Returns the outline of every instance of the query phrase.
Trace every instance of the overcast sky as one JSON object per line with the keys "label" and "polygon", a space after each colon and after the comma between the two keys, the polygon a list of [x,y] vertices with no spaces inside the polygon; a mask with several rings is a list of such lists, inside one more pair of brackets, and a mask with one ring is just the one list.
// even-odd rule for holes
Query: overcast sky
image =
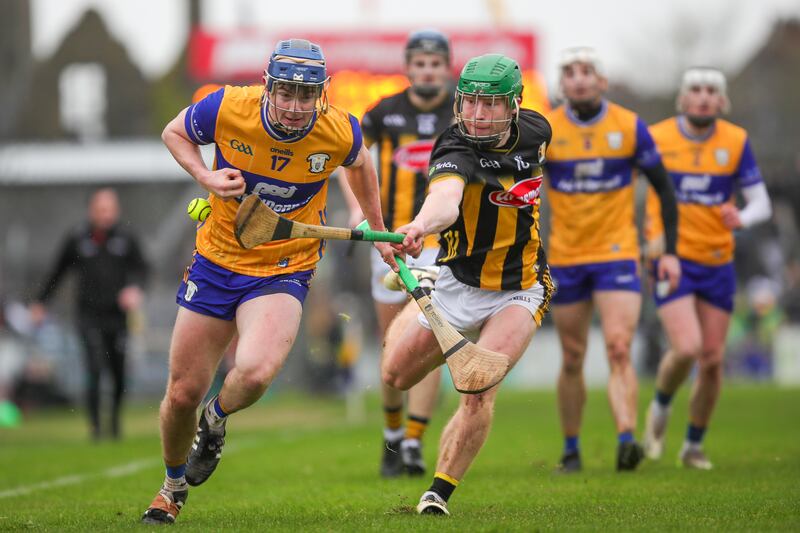
{"label": "overcast sky", "polygon": [[[595,46],[600,52],[612,81],[622,81],[642,90],[671,91],[680,70],[694,64],[717,65],[732,75],[746,63],[764,42],[775,19],[792,16],[800,18],[800,0],[549,0],[307,0],[291,3],[275,0],[203,0],[203,23],[211,29],[230,30],[244,24],[267,28],[327,29],[338,28],[354,31],[364,27],[398,29],[432,26],[444,30],[460,28],[478,29],[491,26],[494,18],[488,4],[504,5],[506,23],[516,28],[534,30],[539,38],[539,67],[553,89],[556,73],[555,66],[560,49],[578,44]],[[49,56],[89,6],[96,6],[113,33],[124,43],[133,59],[148,77],[162,75],[176,60],[188,35],[188,1],[181,0],[32,0],[32,36],[34,53],[40,58]]]}

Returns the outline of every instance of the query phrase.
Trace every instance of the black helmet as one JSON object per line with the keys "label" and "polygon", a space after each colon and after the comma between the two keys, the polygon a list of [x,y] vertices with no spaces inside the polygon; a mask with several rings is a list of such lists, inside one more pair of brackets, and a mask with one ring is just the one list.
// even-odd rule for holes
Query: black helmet
{"label": "black helmet", "polygon": [[405,49],[406,63],[410,60],[411,55],[418,52],[431,53],[437,53],[443,55],[449,65],[451,60],[450,51],[450,45],[447,36],[438,30],[430,29],[423,29],[411,33],[408,38]]}

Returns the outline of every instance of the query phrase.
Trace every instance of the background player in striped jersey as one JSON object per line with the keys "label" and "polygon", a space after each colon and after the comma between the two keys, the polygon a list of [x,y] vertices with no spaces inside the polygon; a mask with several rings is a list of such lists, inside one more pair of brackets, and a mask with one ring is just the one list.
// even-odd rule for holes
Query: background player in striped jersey
{"label": "background player in striped jersey", "polygon": [[[767,220],[771,214],[770,201],[745,130],[720,118],[729,108],[724,75],[715,68],[691,68],[684,73],[677,101],[679,115],[654,125],[651,131],[675,186],[679,208],[679,227],[677,249],[682,271],[681,281],[676,291],[668,295],[655,294],[658,311],[670,342],[670,348],[660,363],[656,384],[656,396],[649,407],[644,442],[647,455],[655,460],[662,456],[671,399],[696,362],[698,369],[691,395],[687,434],[679,455],[680,461],[688,468],[709,469],[713,466],[703,452],[702,441],[720,392],[725,340],[729,325],[735,291],[735,276],[733,264],[734,231]],[[663,231],[659,218],[659,207],[650,191],[647,206],[649,253],[656,256],[663,248]],[[733,194],[735,187],[740,188],[747,205],[741,210],[736,207]]]}
{"label": "background player in striped jersey", "polygon": [[[450,45],[446,36],[437,30],[421,30],[410,34],[405,49],[406,71],[411,86],[402,92],[382,99],[367,111],[361,122],[366,147],[375,147],[380,184],[381,205],[386,227],[392,229],[408,224],[420,209],[427,189],[427,169],[435,138],[451,124],[453,119],[453,93],[450,84]],[[426,471],[421,450],[421,441],[436,402],[441,372],[437,371],[409,391],[406,428],[402,428],[403,392],[385,385],[381,388],[385,419],[383,452],[380,470],[382,476],[391,477],[407,472],[412,475],[422,475]],[[371,287],[381,338],[385,336],[388,325],[404,306],[407,299],[405,293],[384,288],[383,277],[391,271],[374,249],[371,256]],[[409,258],[409,267],[434,265],[438,247],[435,236],[429,236],[419,258]],[[359,206],[352,195],[344,192],[351,209],[351,226],[364,219]]]}
{"label": "background player in striped jersey", "polygon": [[[228,415],[245,408],[258,400],[281,368],[297,334],[303,304],[316,264],[325,251],[322,242],[310,239],[269,242],[246,251],[235,240],[233,227],[239,201],[246,194],[258,194],[261,200],[287,218],[305,223],[324,224],[328,177],[337,166],[345,166],[347,178],[372,228],[383,229],[376,175],[370,155],[362,143],[359,122],[350,114],[327,104],[325,61],[319,46],[302,39],[279,41],[264,75],[265,87],[224,87],[181,111],[166,127],[162,138],[176,161],[211,193],[212,214],[198,226],[194,258],[177,293],[178,312],[170,350],[168,385],[160,413],[163,454],[167,472],[165,482],[141,520],[147,523],[172,523],[186,501],[189,485],[200,485],[211,475],[220,460]],[[204,407],[198,423],[195,411],[208,389],[223,352],[238,330],[234,367],[229,371],[219,394]],[[208,170],[196,145],[215,143],[215,170]],[[391,247],[377,244],[383,258],[396,266]]]}
{"label": "background player in striped jersey", "polygon": [[[414,256],[421,251],[425,236],[439,233],[441,250],[436,262],[442,266],[431,297],[444,319],[463,332],[476,332],[478,345],[508,355],[512,365],[522,356],[547,310],[552,288],[549,272],[539,238],[539,196],[545,152],[551,136],[550,124],[537,112],[519,108],[522,90],[521,72],[516,61],[496,53],[470,59],[463,68],[456,92],[456,124],[448,128],[437,140],[431,159],[429,192],[420,211],[413,221],[397,230],[408,234],[402,249]],[[446,502],[483,445],[490,429],[497,386],[479,394],[461,396],[460,406],[442,433],[436,470],[431,488],[423,494],[416,510],[421,513],[448,514]],[[399,331],[393,323],[385,348],[382,371],[385,384],[407,390],[444,362],[441,350],[422,314],[417,321],[410,321]]]}
{"label": "background player in striped jersey", "polygon": [[557,289],[553,302],[553,315],[563,351],[562,365],[558,383],[559,410],[565,441],[564,452],[559,466],[562,471],[580,471],[579,433],[586,394],[583,378],[583,366],[594,305],[598,310],[610,369],[608,396],[618,435],[617,470],[634,470],[643,456],[642,448],[634,439],[638,390],[637,378],[630,359],[630,348],[641,306],[638,239],[634,216],[634,185],[637,169],[645,174],[657,192],[662,205],[666,235],[666,254],[658,261],[658,276],[676,287],[681,270],[675,252],[677,208],[671,184],[645,124],[632,112],[604,99],[607,83],[594,49],[581,47],[564,50],[560,62],[562,92],[566,102],[548,115],[555,134],[548,152],[547,171],[551,221],[548,255]]}

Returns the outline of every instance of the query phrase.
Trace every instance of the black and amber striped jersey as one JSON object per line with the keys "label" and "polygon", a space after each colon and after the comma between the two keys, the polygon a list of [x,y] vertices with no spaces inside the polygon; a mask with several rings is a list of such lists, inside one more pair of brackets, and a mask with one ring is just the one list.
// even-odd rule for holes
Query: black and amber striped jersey
{"label": "black and amber striped jersey", "polygon": [[441,232],[438,264],[448,266],[456,278],[464,284],[491,290],[517,290],[530,288],[537,282],[545,282],[549,275],[539,233],[539,195],[546,152],[552,133],[549,123],[540,113],[521,108],[518,123],[513,126],[511,138],[502,149],[480,149],[462,136],[456,126],[452,126],[441,135],[434,146],[429,173],[430,182],[451,178],[461,178],[466,184],[456,223]]}
{"label": "black and amber striped jersey", "polygon": [[386,227],[393,230],[410,222],[418,212],[424,200],[427,186],[426,173],[432,148],[435,138],[453,122],[453,98],[449,97],[436,108],[425,112],[419,110],[411,103],[406,90],[383,99],[365,113],[362,119],[362,130],[365,144],[369,147],[377,145],[377,166],[380,183],[381,206]]}

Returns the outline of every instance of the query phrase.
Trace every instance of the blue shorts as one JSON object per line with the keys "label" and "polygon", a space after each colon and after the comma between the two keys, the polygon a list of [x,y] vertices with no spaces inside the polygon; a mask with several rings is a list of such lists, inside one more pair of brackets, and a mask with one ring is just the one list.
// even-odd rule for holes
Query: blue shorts
{"label": "blue shorts", "polygon": [[264,277],[247,276],[233,272],[213,263],[197,253],[193,262],[188,268],[177,293],[176,301],[179,305],[201,314],[226,320],[233,320],[238,306],[251,299],[268,294],[284,293],[296,297],[302,305],[307,294],[314,271],[310,270],[280,275]]}
{"label": "blue shorts", "polygon": [[675,291],[664,298],[660,298],[654,291],[654,297],[657,307],[687,295],[693,294],[698,298],[702,299],[715,306],[731,313],[734,307],[734,297],[736,290],[736,282],[733,262],[718,266],[708,266],[680,258],[681,275],[678,287]]}
{"label": "blue shorts", "polygon": [[593,291],[609,291],[616,290],[641,292],[641,280],[637,262],[633,260],[621,260],[617,261],[598,263],[590,263],[572,266],[560,267],[550,266],[551,275],[556,285],[556,291],[552,301],[554,305],[575,303],[580,301],[591,300]]}

